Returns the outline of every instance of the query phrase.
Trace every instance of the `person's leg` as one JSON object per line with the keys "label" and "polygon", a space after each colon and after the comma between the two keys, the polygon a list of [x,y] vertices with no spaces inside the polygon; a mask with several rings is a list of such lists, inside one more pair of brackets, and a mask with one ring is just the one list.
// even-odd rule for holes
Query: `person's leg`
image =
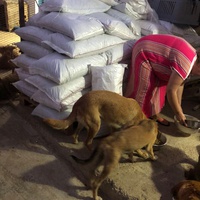
{"label": "person's leg", "polygon": [[[152,68],[149,62],[147,61],[143,52],[138,53],[134,48],[132,55],[132,62],[129,68],[128,82],[127,82],[125,94],[126,97],[135,99],[139,104],[143,111],[147,117],[151,116],[152,109],[151,100],[152,95],[154,88],[156,78],[152,70]],[[137,52],[137,56],[133,55]]]}

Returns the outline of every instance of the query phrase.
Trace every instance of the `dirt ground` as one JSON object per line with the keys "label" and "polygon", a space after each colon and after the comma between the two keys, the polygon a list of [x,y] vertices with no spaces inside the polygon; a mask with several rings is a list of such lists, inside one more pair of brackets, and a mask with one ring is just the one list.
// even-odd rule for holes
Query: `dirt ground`
{"label": "dirt ground", "polygon": [[[23,105],[16,101],[13,106],[6,104],[0,105],[0,199],[3,200],[32,200],[45,200],[82,199],[84,200],[91,199],[91,191],[86,188],[84,184],[88,181],[89,177],[88,172],[90,166],[81,166],[73,162],[70,155],[73,154],[83,158],[88,157],[89,153],[86,149],[82,149],[83,145],[82,142],[77,145],[72,144],[72,139],[63,132],[52,129],[43,123],[41,119],[31,115],[33,107]],[[158,161],[144,161],[137,157],[138,161],[134,163],[127,162],[126,156],[123,156],[119,165],[102,185],[100,189],[100,195],[105,200],[110,200],[114,199],[123,200],[135,199],[142,200],[171,200],[170,190],[175,184],[184,179],[184,170],[192,166],[197,160],[200,147],[199,139],[200,133],[187,137],[178,132],[173,122],[173,115],[168,105],[166,105],[162,112],[163,116],[171,122],[170,127],[159,126],[161,130],[167,138],[167,144],[155,153],[158,157]],[[200,119],[200,110],[193,111],[193,107],[200,102],[184,100],[183,103],[184,112]],[[86,135],[82,134],[80,140],[83,141]],[[96,138],[95,145],[101,140]]]}
{"label": "dirt ground", "polygon": [[82,182],[78,179],[69,162],[57,153],[56,148],[48,142],[38,130],[43,131],[39,128],[33,128],[39,126],[35,120],[34,123],[30,114],[31,108],[20,106],[17,101],[16,108],[14,108],[8,105],[5,105],[0,108],[0,199],[3,200],[46,200],[81,199],[85,199],[82,197],[88,197],[91,195],[89,191],[83,190],[84,186]]}

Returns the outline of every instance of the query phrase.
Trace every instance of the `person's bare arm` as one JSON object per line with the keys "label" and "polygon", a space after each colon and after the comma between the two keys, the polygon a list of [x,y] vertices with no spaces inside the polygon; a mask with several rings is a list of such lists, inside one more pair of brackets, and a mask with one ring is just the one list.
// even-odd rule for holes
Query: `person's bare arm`
{"label": "person's bare arm", "polygon": [[186,125],[185,121],[186,119],[182,109],[181,104],[183,88],[183,80],[178,74],[176,71],[173,71],[170,77],[167,87],[167,98],[170,105],[173,111],[177,118],[182,124]]}
{"label": "person's bare arm", "polygon": [[181,107],[182,101],[182,97],[184,88],[184,84],[182,84],[179,88],[177,92],[178,100],[178,101]]}

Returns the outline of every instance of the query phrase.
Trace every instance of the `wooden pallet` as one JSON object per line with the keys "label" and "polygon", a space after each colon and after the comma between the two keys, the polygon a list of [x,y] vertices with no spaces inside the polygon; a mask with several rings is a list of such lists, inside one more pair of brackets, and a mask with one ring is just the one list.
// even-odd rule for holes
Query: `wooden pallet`
{"label": "wooden pallet", "polygon": [[0,79],[2,79],[6,77],[12,73],[12,70],[1,70],[0,68]]}
{"label": "wooden pallet", "polygon": [[[4,15],[2,19],[2,20],[6,20],[1,22],[2,26],[7,26],[5,27],[1,27],[1,30],[5,30],[10,32],[11,31],[16,27],[20,27],[20,17],[19,8],[19,4],[17,0],[3,0],[3,2],[1,6],[1,11],[3,11],[2,15],[3,14]],[[24,17],[25,21],[28,21],[28,15],[29,17],[28,10],[28,5],[25,1],[24,6]],[[3,9],[2,7],[3,5]]]}

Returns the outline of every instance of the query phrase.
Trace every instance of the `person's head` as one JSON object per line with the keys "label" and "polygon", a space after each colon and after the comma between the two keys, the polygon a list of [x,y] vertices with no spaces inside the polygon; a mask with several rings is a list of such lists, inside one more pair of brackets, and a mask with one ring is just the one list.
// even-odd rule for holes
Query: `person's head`
{"label": "person's head", "polygon": [[200,49],[197,49],[196,53],[197,55],[197,59],[194,64],[192,69],[191,72],[192,75],[196,75],[200,76]]}

